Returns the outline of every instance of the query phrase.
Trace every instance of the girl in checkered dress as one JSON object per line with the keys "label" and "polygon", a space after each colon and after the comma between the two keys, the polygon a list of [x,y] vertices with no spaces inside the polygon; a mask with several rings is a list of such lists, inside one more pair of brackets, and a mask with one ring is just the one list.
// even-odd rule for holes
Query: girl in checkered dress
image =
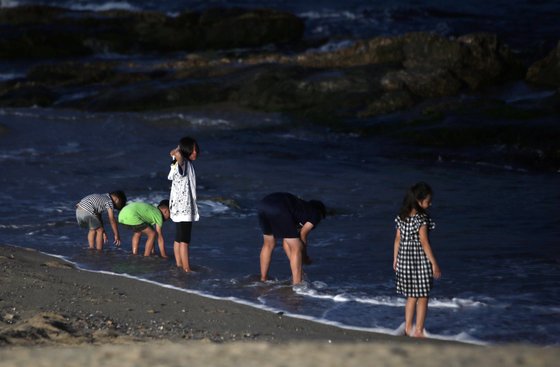
{"label": "girl in checkered dress", "polygon": [[[393,267],[396,273],[396,288],[397,292],[407,297],[405,309],[405,336],[424,337],[424,326],[428,305],[429,294],[433,284],[433,279],[440,279],[441,272],[430,246],[428,232],[435,227],[435,223],[430,218],[426,211],[431,205],[432,191],[429,185],[423,182],[418,182],[407,191],[399,214],[395,220],[396,224],[396,234],[394,244],[394,256]],[[414,316],[416,313],[416,324],[413,335],[411,335]]]}

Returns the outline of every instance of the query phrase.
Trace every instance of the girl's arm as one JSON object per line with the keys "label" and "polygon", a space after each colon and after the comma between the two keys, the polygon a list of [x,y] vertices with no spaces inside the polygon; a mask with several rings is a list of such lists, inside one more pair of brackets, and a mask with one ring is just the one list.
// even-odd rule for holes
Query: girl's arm
{"label": "girl's arm", "polygon": [[303,244],[302,253],[302,260],[305,265],[311,264],[312,261],[308,255],[307,250],[307,239],[308,235],[313,228],[314,226],[311,222],[306,222],[300,230],[300,238]]}
{"label": "girl's arm", "polygon": [[160,256],[163,258],[168,258],[168,256],[166,254],[164,243],[164,239],[162,229],[162,227],[156,224],[155,227],[156,227],[156,231],[158,238],[158,245],[160,253]]}
{"label": "girl's arm", "polygon": [[183,157],[180,151],[179,147],[177,147],[170,152],[170,156],[176,160],[179,165],[182,165],[183,163]]}
{"label": "girl's arm", "polygon": [[108,208],[107,213],[109,220],[111,226],[114,234],[114,243],[117,247],[121,245],[121,241],[118,229],[117,221],[114,214],[113,210],[110,208]]}
{"label": "girl's arm", "polygon": [[401,236],[399,228],[398,230],[397,228],[394,243],[394,251],[393,268],[396,272],[397,258],[397,257],[399,249]]}
{"label": "girl's arm", "polygon": [[422,225],[419,230],[419,234],[420,242],[425,253],[432,265],[433,269],[433,275],[435,279],[439,279],[441,276],[441,271],[433,253],[429,242],[428,229],[426,225]]}
{"label": "girl's arm", "polygon": [[313,228],[315,226],[310,222],[306,222],[302,227],[300,230],[300,238],[304,244],[304,247],[307,243],[307,239],[308,235]]}

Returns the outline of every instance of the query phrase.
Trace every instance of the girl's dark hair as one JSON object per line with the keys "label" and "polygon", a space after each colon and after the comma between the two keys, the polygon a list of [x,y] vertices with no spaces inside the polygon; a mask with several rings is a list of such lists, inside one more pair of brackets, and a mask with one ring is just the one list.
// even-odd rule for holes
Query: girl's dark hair
{"label": "girl's dark hair", "polygon": [[180,151],[184,158],[188,159],[195,149],[196,149],[197,153],[200,154],[200,149],[198,144],[195,139],[187,136],[182,138],[181,138],[179,142],[179,147]]}
{"label": "girl's dark hair", "polygon": [[423,200],[432,195],[432,189],[427,183],[423,182],[419,182],[409,188],[404,198],[399,214],[400,219],[405,220],[410,214],[414,208],[418,213],[425,213],[425,209],[421,208],[418,202]]}
{"label": "girl's dark hair", "polygon": [[321,216],[321,219],[324,219],[326,216],[326,208],[323,202],[318,200],[311,200],[310,199],[309,204],[319,212]]}
{"label": "girl's dark hair", "polygon": [[115,191],[109,192],[110,196],[114,196],[118,198],[120,202],[118,204],[116,208],[116,209],[120,210],[121,209],[125,206],[127,202],[127,198],[125,194],[122,190],[117,190]]}

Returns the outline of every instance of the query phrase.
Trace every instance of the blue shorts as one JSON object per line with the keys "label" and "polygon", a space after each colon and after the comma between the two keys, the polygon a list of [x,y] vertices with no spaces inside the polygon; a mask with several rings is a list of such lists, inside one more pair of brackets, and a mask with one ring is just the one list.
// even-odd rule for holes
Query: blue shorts
{"label": "blue shorts", "polygon": [[277,203],[268,202],[261,202],[258,209],[259,224],[264,235],[272,235],[276,238],[299,238],[300,236],[298,229],[298,224],[294,222],[294,219],[289,211],[281,205]]}
{"label": "blue shorts", "polygon": [[77,222],[81,228],[87,228],[93,230],[103,227],[103,223],[102,219],[100,215],[94,215],[86,211],[79,207],[77,207],[76,212],[76,216]]}

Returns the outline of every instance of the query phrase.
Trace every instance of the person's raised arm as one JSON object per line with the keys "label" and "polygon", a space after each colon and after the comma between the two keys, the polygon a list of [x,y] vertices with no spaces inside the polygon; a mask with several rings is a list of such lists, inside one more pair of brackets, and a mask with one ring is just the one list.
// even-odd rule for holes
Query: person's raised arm
{"label": "person's raised arm", "polygon": [[422,225],[419,230],[419,234],[420,242],[425,253],[427,257],[431,263],[433,268],[433,275],[435,279],[439,279],[441,276],[441,271],[437,262],[434,255],[429,242],[428,229],[426,225]]}
{"label": "person's raised arm", "polygon": [[179,147],[177,147],[171,151],[170,154],[171,157],[176,160],[179,165],[182,165],[183,163],[183,157],[182,155]]}

